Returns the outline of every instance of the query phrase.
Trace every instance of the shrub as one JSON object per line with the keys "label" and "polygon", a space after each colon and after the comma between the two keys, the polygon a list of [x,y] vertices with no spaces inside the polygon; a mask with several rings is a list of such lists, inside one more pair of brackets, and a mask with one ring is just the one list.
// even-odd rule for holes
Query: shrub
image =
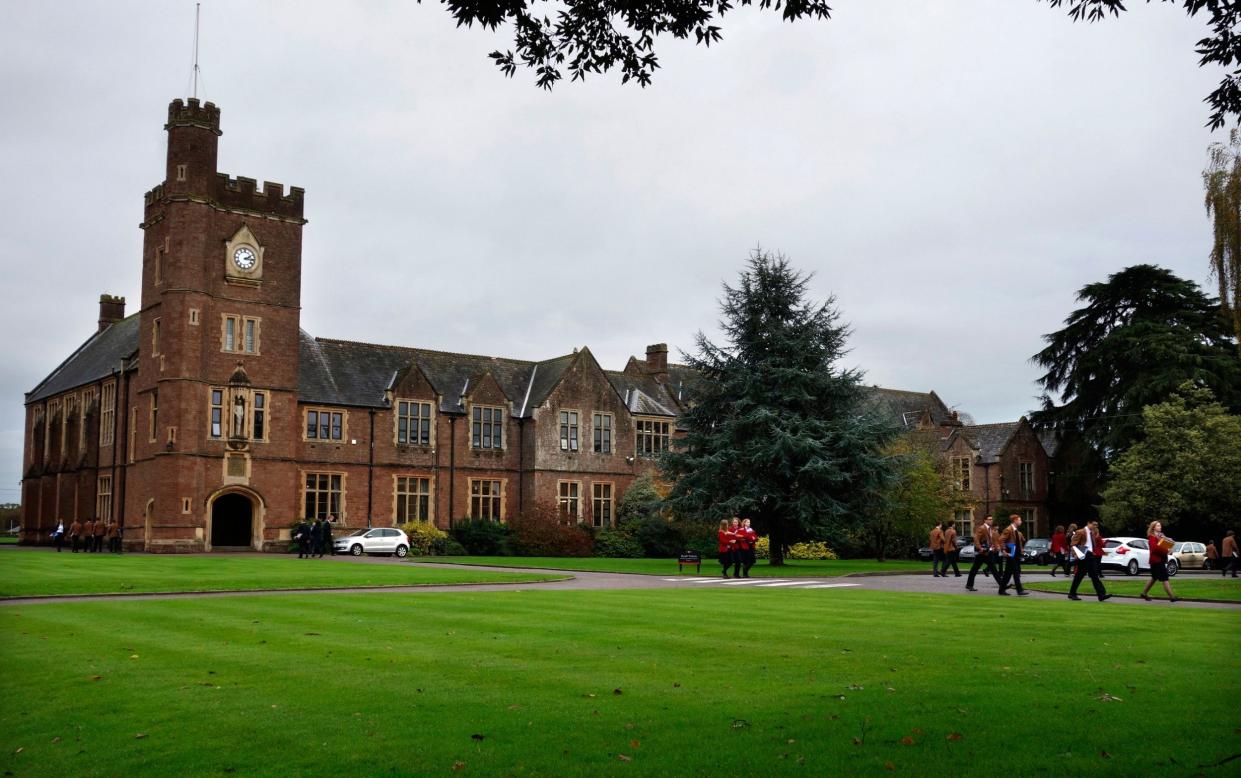
{"label": "shrub", "polygon": [[770,541],[768,536],[759,536],[755,544],[755,549],[756,558],[761,559],[770,559]]}
{"label": "shrub", "polygon": [[490,556],[506,556],[511,554],[509,542],[509,529],[506,525],[484,519],[463,519],[458,522],[452,531],[453,536],[469,555]]}
{"label": "shrub", "polygon": [[517,555],[528,556],[571,556],[576,557],[591,556],[593,541],[590,531],[563,517],[554,503],[539,502],[510,521],[511,546]]}
{"label": "shrub", "polygon": [[640,544],[646,556],[661,558],[678,556],[684,548],[684,539],[674,526],[665,519],[657,515],[631,522],[627,527],[636,541]]}
{"label": "shrub", "polygon": [[433,548],[436,541],[448,537],[445,533],[429,522],[417,521],[397,526],[409,536],[409,551],[411,555],[420,556],[426,556],[434,553]]}
{"label": "shrub", "polygon": [[594,544],[594,555],[598,557],[619,558],[640,558],[644,556],[644,550],[641,544],[628,533],[619,529],[602,529],[595,535]]}
{"label": "shrub", "polygon": [[620,499],[617,506],[617,517],[621,524],[634,523],[658,515],[662,504],[662,499],[654,484],[653,477],[647,472],[636,478]]}
{"label": "shrub", "polygon": [[785,558],[795,560],[838,560],[837,554],[822,541],[799,542],[790,546]]}
{"label": "shrub", "polygon": [[435,540],[432,544],[431,554],[438,556],[462,556],[467,555],[467,550],[456,540],[450,536],[446,535],[443,537]]}

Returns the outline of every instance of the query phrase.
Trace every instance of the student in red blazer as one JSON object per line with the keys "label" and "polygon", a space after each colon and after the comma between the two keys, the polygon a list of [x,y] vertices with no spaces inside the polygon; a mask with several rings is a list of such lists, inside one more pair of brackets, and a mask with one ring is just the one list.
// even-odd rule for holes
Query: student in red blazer
{"label": "student in red blazer", "polygon": [[750,577],[749,573],[756,561],[756,554],[755,547],[757,540],[757,532],[751,528],[751,519],[744,519],[737,531],[738,537],[738,555],[742,568],[741,577]]}
{"label": "student in red blazer", "polygon": [[1102,601],[1112,597],[1105,590],[1099,576],[1104,539],[1100,535],[1097,521],[1090,521],[1086,526],[1075,533],[1071,541],[1070,553],[1076,557],[1075,549],[1084,555],[1078,562],[1068,597],[1072,600],[1080,600],[1076,592],[1083,578],[1089,575],[1098,599]]}
{"label": "student in red blazer", "polygon": [[1141,597],[1147,601],[1152,601],[1148,593],[1156,581],[1161,581],[1170,601],[1175,603],[1178,599],[1171,589],[1167,564],[1168,560],[1168,552],[1162,549],[1159,544],[1164,537],[1161,522],[1155,521],[1148,524],[1147,537],[1149,549],[1150,579],[1141,593]]}
{"label": "student in red blazer", "polygon": [[728,520],[720,520],[718,534],[718,543],[719,561],[722,567],[723,578],[729,578],[729,568],[733,566],[736,547],[737,535],[732,529]]}

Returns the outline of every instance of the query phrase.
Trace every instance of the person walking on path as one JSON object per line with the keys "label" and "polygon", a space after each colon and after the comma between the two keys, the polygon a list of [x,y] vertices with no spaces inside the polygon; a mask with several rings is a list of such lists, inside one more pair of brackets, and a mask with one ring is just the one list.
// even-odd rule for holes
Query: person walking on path
{"label": "person walking on path", "polygon": [[321,557],[322,529],[323,520],[317,518],[312,524],[310,530],[310,537],[309,556],[312,558],[317,555]]}
{"label": "person walking on path", "polygon": [[1065,533],[1063,525],[1057,525],[1050,541],[1050,552],[1052,556],[1052,563],[1049,576],[1054,577],[1057,569],[1061,567],[1064,563],[1065,549]]}
{"label": "person walking on path", "polygon": [[734,570],[734,577],[741,577],[748,578],[750,570],[755,562],[755,544],[757,540],[757,534],[750,526],[750,520],[746,519],[733,529],[737,536],[737,566]]}
{"label": "person walking on path", "polygon": [[719,559],[722,569],[723,578],[729,578],[729,569],[734,563],[736,540],[736,533],[732,531],[729,520],[721,520],[719,524],[718,537],[718,547]]}
{"label": "person walking on path", "polygon": [[994,577],[992,562],[991,534],[993,518],[989,514],[973,532],[973,539],[975,550],[974,560],[967,577],[966,590],[971,591],[976,591],[974,585],[976,576],[980,568],[985,564],[986,568],[985,574],[990,577]]}
{"label": "person walking on path", "polygon": [[942,574],[946,577],[949,564],[954,571],[955,577],[962,577],[958,567],[958,560],[959,552],[956,541],[957,539],[957,532],[953,523],[947,523],[944,535],[944,546],[946,561],[942,569]]}
{"label": "person walking on path", "polygon": [[1226,534],[1221,547],[1221,560],[1222,576],[1227,576],[1231,571],[1232,577],[1237,578],[1237,571],[1239,562],[1238,557],[1238,547],[1235,535],[1235,531],[1229,530]]}
{"label": "person walking on path", "polygon": [[1161,582],[1168,596],[1170,602],[1175,602],[1179,599],[1174,594],[1170,585],[1168,567],[1168,551],[1160,545],[1164,538],[1161,521],[1153,521],[1148,525],[1147,536],[1149,550],[1150,578],[1140,595],[1145,601],[1152,601],[1148,593],[1156,581]]}
{"label": "person walking on path", "polygon": [[321,545],[319,551],[319,557],[322,558],[326,552],[330,551],[331,555],[335,556],[335,550],[333,542],[331,515],[323,523],[321,530]]}
{"label": "person walking on path", "polygon": [[929,545],[932,553],[933,569],[933,577],[941,577],[941,568],[945,566],[945,561],[943,548],[944,534],[941,525],[937,523],[933,527],[929,536]]}
{"label": "person walking on path", "polygon": [[1006,558],[1002,553],[1002,537],[1000,529],[993,523],[990,530],[991,556],[993,567],[994,578],[997,586],[1001,586],[1005,568]]}
{"label": "person walking on path", "polygon": [[78,554],[82,531],[82,524],[76,517],[71,524],[69,529],[69,533],[71,544],[71,551]]}
{"label": "person walking on path", "polygon": [[1000,541],[1000,553],[1005,559],[1005,570],[998,594],[1008,596],[1007,589],[1011,586],[1015,587],[1019,596],[1029,595],[1023,588],[1020,575],[1021,560],[1026,539],[1019,529],[1022,523],[1022,517],[1013,513],[1010,517],[1010,523],[1001,534]]}
{"label": "person walking on path", "polygon": [[1063,554],[1064,558],[1063,564],[1065,576],[1070,577],[1074,574],[1077,560],[1071,550],[1072,540],[1078,530],[1078,526],[1074,523],[1071,523],[1065,533],[1064,548]]}
{"label": "person walking on path", "polygon": [[299,552],[298,559],[309,558],[310,528],[307,520],[303,519],[297,526],[294,537],[298,545]]}
{"label": "person walking on path", "polygon": [[55,545],[58,554],[62,551],[64,542],[65,530],[63,519],[59,519],[56,528],[51,535]]}
{"label": "person walking on path", "polygon": [[1212,570],[1216,568],[1219,555],[1213,539],[1206,544],[1205,553],[1205,559],[1204,568],[1207,570]]}
{"label": "person walking on path", "polygon": [[1077,591],[1082,579],[1088,575],[1099,600],[1103,601],[1112,597],[1105,590],[1099,576],[1099,572],[1101,553],[1096,555],[1096,550],[1102,551],[1102,539],[1099,533],[1097,521],[1089,521],[1086,526],[1075,533],[1071,541],[1072,545],[1070,551],[1077,560],[1076,570],[1068,597],[1072,600],[1080,600]]}

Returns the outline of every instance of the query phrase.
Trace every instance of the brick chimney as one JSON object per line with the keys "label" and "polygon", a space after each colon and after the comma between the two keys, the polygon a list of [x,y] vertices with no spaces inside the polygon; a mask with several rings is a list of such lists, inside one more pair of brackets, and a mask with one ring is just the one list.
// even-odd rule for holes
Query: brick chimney
{"label": "brick chimney", "polygon": [[99,301],[99,310],[98,331],[101,332],[113,324],[125,318],[125,309],[126,301],[124,297],[102,294]]}
{"label": "brick chimney", "polygon": [[653,374],[658,378],[666,378],[668,373],[668,348],[666,343],[660,343],[647,346],[646,351],[646,361],[645,368],[647,372]]}

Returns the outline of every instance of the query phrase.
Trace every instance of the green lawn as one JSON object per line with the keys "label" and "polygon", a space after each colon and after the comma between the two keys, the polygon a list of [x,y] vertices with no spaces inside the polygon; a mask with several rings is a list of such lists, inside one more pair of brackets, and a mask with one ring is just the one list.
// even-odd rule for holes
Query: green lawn
{"label": "green lawn", "polygon": [[30,552],[7,551],[0,556],[0,598],[39,595],[312,588],[395,585],[419,585],[520,582],[557,579],[565,576],[514,573],[495,573],[457,568],[434,568],[397,564],[364,564],[341,560],[322,559],[302,560],[291,557],[262,555],[231,557],[130,554],[121,555]]}
{"label": "green lawn", "polygon": [[17,545],[20,539],[15,536],[0,536],[0,545]]}
{"label": "green lawn", "polygon": [[710,776],[889,774],[926,775],[999,774],[1236,775],[1236,763],[1211,767],[1241,750],[1236,684],[1228,685],[1241,644],[1241,613],[1169,608],[1155,625],[1147,608],[841,590],[654,590],[650,591],[506,591],[485,593],[301,595],[131,602],[54,603],[0,607],[4,661],[0,674],[0,769],[16,775],[663,775]]}
{"label": "green lawn", "polygon": [[[630,559],[583,557],[523,557],[501,556],[494,557],[471,556],[467,557],[432,557],[418,559],[425,562],[552,569],[595,572],[631,573],[666,576],[678,574],[678,566],[675,559]],[[823,577],[840,576],[855,573],[880,572],[930,571],[930,563],[907,560],[892,560],[882,563],[870,559],[827,561],[788,561],[784,567],[772,567],[761,559],[750,572],[752,577]],[[701,569],[703,575],[720,575],[721,567],[715,559],[703,558]],[[698,575],[693,566],[683,568],[684,575]]]}
{"label": "green lawn", "polygon": [[[1218,576],[1182,575],[1171,579],[1171,586],[1178,597],[1208,600],[1232,601],[1241,602],[1241,579],[1224,579]],[[1106,590],[1114,595],[1138,596],[1149,580],[1149,576],[1135,577],[1108,576],[1102,580]],[[1071,580],[1038,581],[1027,582],[1027,588],[1042,591],[1067,593],[1071,585]],[[1084,579],[1079,587],[1078,595],[1094,597],[1094,591],[1088,579]],[[1167,599],[1161,584],[1155,583],[1150,592],[1150,597]]]}

